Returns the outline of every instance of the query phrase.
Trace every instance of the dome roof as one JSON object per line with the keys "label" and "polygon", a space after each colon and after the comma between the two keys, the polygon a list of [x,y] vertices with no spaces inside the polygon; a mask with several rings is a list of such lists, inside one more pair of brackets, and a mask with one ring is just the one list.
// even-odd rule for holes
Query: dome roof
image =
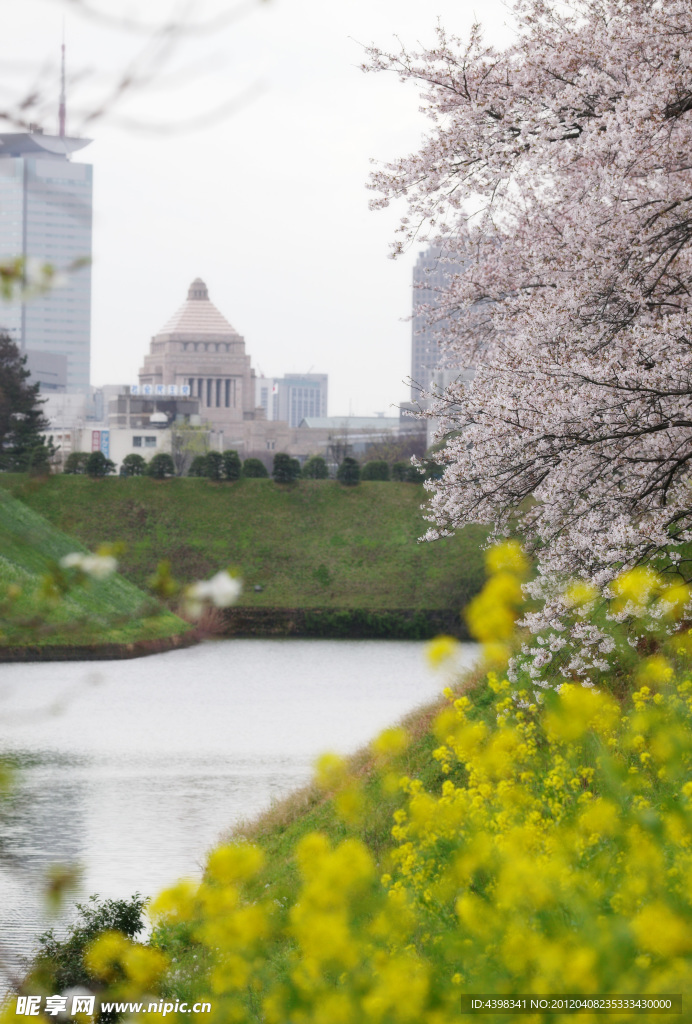
{"label": "dome roof", "polygon": [[187,300],[165,324],[157,334],[162,335],[182,335],[196,337],[203,335],[225,336],[240,339],[239,334],[209,299],[207,286],[200,278],[196,278],[189,287]]}

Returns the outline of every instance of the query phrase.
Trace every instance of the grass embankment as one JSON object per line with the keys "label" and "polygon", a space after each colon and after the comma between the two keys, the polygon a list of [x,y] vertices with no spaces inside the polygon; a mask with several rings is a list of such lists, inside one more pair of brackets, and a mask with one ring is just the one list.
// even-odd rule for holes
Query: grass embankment
{"label": "grass embankment", "polygon": [[147,478],[93,480],[77,476],[56,476],[39,481],[5,475],[0,482],[56,526],[77,537],[91,549],[103,542],[123,541],[128,547],[121,560],[122,571],[137,585],[143,585],[162,559],[170,559],[174,575],[183,582],[204,578],[227,566],[234,566],[245,581],[240,607],[285,609],[452,610],[456,614],[480,588],[483,579],[482,530],[472,527],[432,544],[417,542],[426,527],[421,508],[426,496],[421,485],[369,482],[348,489],[332,481],[305,481],[283,488],[268,480],[245,480],[232,484],[195,479],[175,479],[158,483]]}
{"label": "grass embankment", "polygon": [[[432,752],[440,745],[433,731],[433,723],[449,702],[441,695],[436,701],[423,705],[392,726],[404,728],[409,738],[407,749],[399,755],[383,759],[372,746],[366,746],[344,761],[344,776],[354,778],[361,788],[362,810],[349,821],[339,804],[340,793],[321,788],[317,780],[271,805],[269,809],[255,819],[241,822],[219,840],[223,843],[249,842],[260,847],[265,855],[265,866],[252,882],[246,894],[249,899],[269,898],[279,905],[292,905],[301,884],[296,852],[301,840],[316,833],[326,836],[333,847],[354,836],[366,844],[381,871],[389,870],[389,856],[398,844],[392,834],[395,812],[404,802],[401,789],[383,786],[383,768],[396,777],[404,776],[419,781],[426,792],[437,793],[447,777]],[[163,950],[175,966],[170,968],[162,988],[163,994],[179,999],[195,1000],[209,998],[211,962],[205,947],[194,941],[187,925],[161,927],[154,935],[154,944]],[[492,726],[496,716],[492,706],[496,696],[489,687],[485,673],[470,671],[454,686],[457,694],[468,694],[472,703],[471,717]],[[290,945],[281,945],[275,950],[277,976],[284,972]]]}
{"label": "grass embankment", "polygon": [[[8,650],[21,657],[22,649],[64,648],[67,652],[78,649],[87,655],[90,649],[112,645],[140,645],[175,637],[187,631],[189,626],[118,574],[102,580],[90,580],[73,587],[57,601],[46,583],[46,575],[55,574],[56,565],[63,556],[71,552],[85,550],[82,544],[58,530],[39,514],[0,489],[0,583],[4,604],[1,612],[0,657],[8,655]],[[12,588],[8,599],[7,587]]]}
{"label": "grass embankment", "polygon": [[[479,673],[463,681],[450,701],[420,709],[404,722],[408,745],[402,750],[394,730],[342,766],[323,764],[316,784],[276,805],[256,822],[235,829],[229,840],[248,840],[262,851],[253,871],[244,871],[242,849],[222,848],[210,856],[198,903],[173,890],[159,899],[172,918],[153,938],[170,959],[159,985],[165,998],[226,1000],[230,1019],[249,1021],[309,1020],[441,1024],[469,1017],[458,1009],[463,995],[567,992],[584,997],[635,992],[656,1000],[666,991],[688,995],[692,974],[692,915],[687,878],[692,865],[692,769],[690,656],[679,659],[676,677],[647,688],[633,674],[617,699],[576,686],[523,714],[512,705],[507,684]],[[266,915],[267,942],[247,932],[247,953],[236,937],[257,907]],[[568,1016],[544,1010],[531,1020],[563,1022]],[[326,1003],[343,1010],[342,1016],[320,1016]],[[643,1019],[636,1006],[619,1020]],[[645,1019],[660,1019],[653,1008]]]}

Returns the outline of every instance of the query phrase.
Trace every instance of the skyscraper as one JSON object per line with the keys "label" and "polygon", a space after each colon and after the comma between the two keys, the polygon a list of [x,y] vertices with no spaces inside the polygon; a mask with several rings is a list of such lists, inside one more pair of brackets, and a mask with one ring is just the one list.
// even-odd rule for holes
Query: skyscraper
{"label": "skyscraper", "polygon": [[420,389],[429,390],[431,383],[439,378],[439,371],[445,367],[439,339],[439,332],[444,326],[444,320],[437,324],[431,324],[426,314],[417,311],[421,305],[437,306],[439,299],[439,294],[448,284],[450,276],[459,270],[459,265],[441,260],[445,254],[440,248],[431,246],[427,250],[420,252],[413,270],[411,378],[411,400],[417,404],[427,404],[421,400]]}
{"label": "skyscraper", "polygon": [[[89,164],[71,162],[71,155],[89,144],[91,140],[48,135],[36,128],[30,132],[0,134],[0,260],[23,258],[29,283],[34,267],[49,264],[57,275],[56,286],[46,293],[26,296],[0,305],[0,325],[29,357],[39,379],[42,355],[47,366],[55,367],[60,357],[66,359],[66,384],[69,391],[87,391],[90,383],[92,209],[92,168]],[[64,133],[64,106],[61,102],[61,129]]]}

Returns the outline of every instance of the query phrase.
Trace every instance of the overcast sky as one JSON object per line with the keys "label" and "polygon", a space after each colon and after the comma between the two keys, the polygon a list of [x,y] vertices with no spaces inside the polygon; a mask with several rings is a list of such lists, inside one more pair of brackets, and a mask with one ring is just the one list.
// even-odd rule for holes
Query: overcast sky
{"label": "overcast sky", "polygon": [[[403,382],[410,372],[411,271],[418,249],[393,262],[387,254],[401,210],[369,211],[366,185],[372,158],[381,163],[415,151],[426,128],[415,86],[402,86],[393,76],[362,74],[363,45],[430,44],[438,16],[448,30],[464,36],[477,14],[489,42],[503,46],[510,38],[510,17],[500,0],[468,3],[463,0],[270,0],[244,3],[244,15],[207,33],[186,32],[176,43],[166,63],[159,67],[146,36],[79,11],[78,0],[22,0],[4,10],[0,67],[0,92],[5,109],[36,85],[44,100],[41,120],[46,131],[57,131],[59,45],[65,20],[68,58],[68,131],[86,133],[95,141],[75,159],[93,162],[95,183],[92,345],[92,384],[135,382],[150,339],[184,300],[190,283],[198,275],[206,281],[213,302],[244,337],[254,368],[268,375],[308,371],[329,373],[329,414],[389,412],[409,395]],[[157,70],[153,84],[134,90],[124,102],[108,103],[108,114],[81,130],[81,110],[92,108],[133,60],[139,70]],[[151,25],[161,24],[177,8],[166,0],[131,5],[113,0],[90,0],[94,7],[114,17],[147,18]],[[189,19],[201,23],[232,7],[213,0],[199,1]],[[207,116],[238,96],[237,109],[221,120]]]}

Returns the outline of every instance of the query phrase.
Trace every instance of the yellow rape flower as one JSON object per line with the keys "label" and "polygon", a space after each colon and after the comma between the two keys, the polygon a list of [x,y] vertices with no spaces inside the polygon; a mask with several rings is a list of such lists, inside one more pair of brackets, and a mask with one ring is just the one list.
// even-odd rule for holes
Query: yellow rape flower
{"label": "yellow rape flower", "polygon": [[425,649],[426,657],[429,663],[433,668],[437,668],[457,655],[460,648],[459,642],[453,637],[446,635],[439,635],[427,643]]}
{"label": "yellow rape flower", "polygon": [[391,728],[381,732],[372,745],[375,752],[385,757],[396,756],[404,752],[407,748],[411,739],[405,729],[401,728]]}
{"label": "yellow rape flower", "polygon": [[520,544],[514,540],[507,540],[488,549],[485,556],[486,570],[490,574],[506,571],[521,575],[527,574],[529,567],[528,560]]}
{"label": "yellow rape flower", "polygon": [[565,591],[563,595],[563,600],[568,608],[582,608],[592,603],[598,596],[598,590],[592,585],[584,581],[574,581]]}
{"label": "yellow rape flower", "polygon": [[661,655],[655,655],[646,659],[639,668],[637,674],[637,679],[639,683],[663,684],[671,680],[673,673],[673,668],[665,657]]}
{"label": "yellow rape flower", "polygon": [[661,901],[656,901],[645,906],[630,922],[639,947],[642,951],[660,956],[675,956],[692,951],[692,926]]}
{"label": "yellow rape flower", "polygon": [[653,596],[661,590],[662,584],[661,578],[650,567],[638,566],[620,575],[611,583],[610,588],[616,597],[616,606],[621,607],[628,603],[640,606],[646,606]]}
{"label": "yellow rape flower", "polygon": [[608,734],[616,725],[620,717],[620,711],[615,701],[606,695],[586,688],[566,683],[561,689],[557,706],[545,714],[545,728],[550,739],[570,742],[579,739],[588,731],[593,731],[603,736]]}
{"label": "yellow rape flower", "polygon": [[107,931],[97,937],[87,950],[84,956],[84,960],[87,967],[96,977],[108,981],[112,981],[117,977],[122,958],[130,944],[125,935],[117,931]]}
{"label": "yellow rape flower", "polygon": [[218,847],[211,853],[207,865],[207,876],[212,880],[224,885],[228,885],[248,879],[257,873],[262,867],[265,859],[263,851],[258,847],[245,842],[232,845]]}

